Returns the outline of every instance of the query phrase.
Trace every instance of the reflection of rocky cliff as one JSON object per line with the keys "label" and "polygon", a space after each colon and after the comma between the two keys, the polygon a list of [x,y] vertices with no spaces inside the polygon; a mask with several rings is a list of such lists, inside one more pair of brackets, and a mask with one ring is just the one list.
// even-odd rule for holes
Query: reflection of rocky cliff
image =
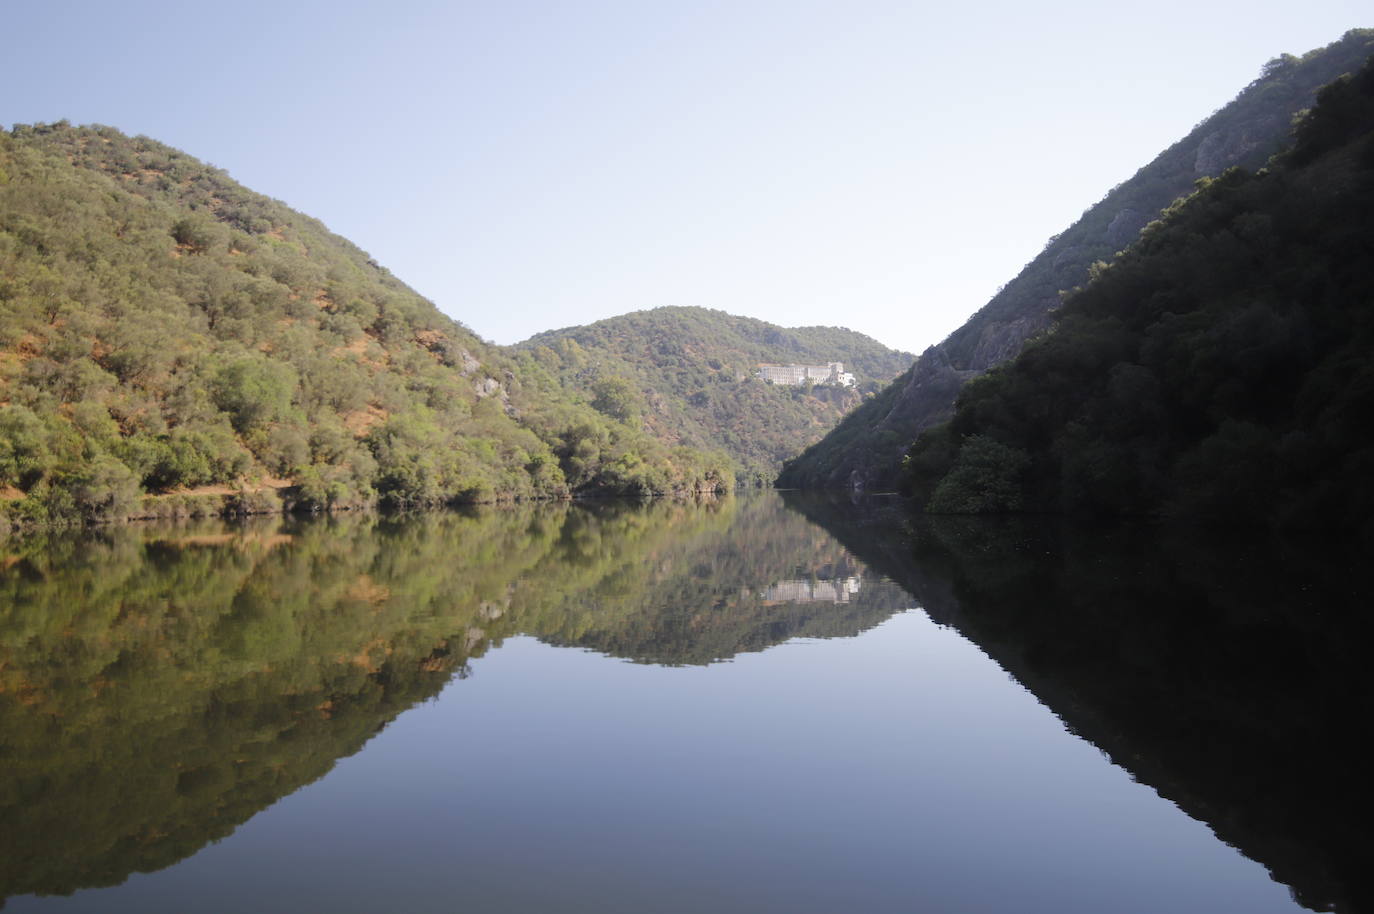
{"label": "reflection of rocky cliff", "polygon": [[862,590],[862,578],[852,575],[841,579],[791,579],[780,581],[761,591],[760,596],[765,603],[847,603]]}
{"label": "reflection of rocky cliff", "polygon": [[1370,580],[1366,563],[1355,557],[1263,542],[1219,543],[1138,526],[1088,530],[1032,521],[962,521],[919,526],[900,547],[901,512],[869,513],[866,520],[814,500],[795,502],[873,566],[907,586],[935,621],[957,628],[1027,686],[1073,730],[1248,856],[1263,864],[1313,910],[1356,911],[1369,909],[1371,843],[1366,828],[1370,805],[1359,741],[1372,706],[1368,670]]}
{"label": "reflection of rocky cliff", "polygon": [[0,897],[118,884],[134,872],[161,869],[230,833],[255,813],[329,771],[337,760],[357,751],[400,712],[433,695],[472,659],[511,634],[526,633],[648,662],[705,663],[795,637],[856,634],[905,604],[900,589],[875,583],[848,605],[763,602],[759,593],[790,576],[864,573],[830,537],[769,495],[745,500],[530,506],[385,518],[342,515],[321,520],[112,528],[89,534],[0,542]]}

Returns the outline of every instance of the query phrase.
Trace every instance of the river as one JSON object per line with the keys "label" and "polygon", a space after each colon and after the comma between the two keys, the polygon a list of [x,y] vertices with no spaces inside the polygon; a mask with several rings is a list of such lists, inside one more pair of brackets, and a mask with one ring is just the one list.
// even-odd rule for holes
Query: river
{"label": "river", "polygon": [[1046,521],[909,523],[895,501],[807,498],[768,493],[712,501],[584,502],[423,513],[126,526],[0,543],[0,899],[13,912],[536,912],[1267,912],[1360,909],[1368,857],[1361,759],[1351,745],[1368,712],[1362,587],[1339,560],[1250,542],[1225,546],[1148,527],[1072,528]]}

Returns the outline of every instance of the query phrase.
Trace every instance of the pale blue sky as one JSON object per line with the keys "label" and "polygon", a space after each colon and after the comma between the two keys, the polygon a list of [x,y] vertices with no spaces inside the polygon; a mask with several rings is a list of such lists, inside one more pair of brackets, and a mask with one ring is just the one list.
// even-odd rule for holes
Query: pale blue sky
{"label": "pale blue sky", "polygon": [[1328,44],[1350,28],[1374,25],[1366,3],[1315,0],[1305,3],[1055,3],[706,2],[272,3],[192,4],[2,0],[4,29],[0,125],[67,119],[149,135],[226,169],[241,182],[321,219],[486,339],[508,344],[541,331],[659,305],[702,305],[780,323],[845,325],[916,352],[952,331],[1083,210],[1253,80],[1267,59]]}

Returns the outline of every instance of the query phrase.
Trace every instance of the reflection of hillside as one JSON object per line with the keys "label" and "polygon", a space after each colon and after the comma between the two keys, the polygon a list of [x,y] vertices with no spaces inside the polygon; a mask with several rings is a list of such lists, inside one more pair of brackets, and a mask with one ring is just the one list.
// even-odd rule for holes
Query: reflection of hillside
{"label": "reflection of hillside", "polygon": [[7,542],[0,578],[0,897],[117,884],[133,872],[163,868],[230,832],[261,809],[328,772],[403,710],[431,696],[491,645],[520,632],[648,662],[705,663],[792,637],[855,634],[906,604],[899,589],[868,580],[850,604],[766,603],[760,593],[791,576],[864,573],[830,537],[770,496],[744,500],[525,506],[389,518],[343,515],[311,521],[274,521],[235,526],[215,522],[120,528]]}
{"label": "reflection of hillside", "polygon": [[[246,527],[128,528],[26,544],[26,553],[0,580],[0,864],[0,896],[30,892],[51,893],[122,882],[132,872],[160,869],[224,835],[268,804],[326,773],[339,758],[355,752],[398,712],[435,693],[488,639],[466,637],[488,623],[473,614],[490,582],[473,565],[453,560],[436,567],[385,544],[403,528],[373,519],[344,518],[293,529],[267,524]],[[515,517],[481,522],[453,516],[438,526],[483,535],[516,549],[530,533]]]}
{"label": "reflection of hillside", "polygon": [[1313,910],[1358,911],[1369,907],[1368,795],[1359,736],[1368,717],[1369,571],[1362,557],[1256,541],[1222,543],[1146,527],[1082,528],[1023,521],[949,521],[921,526],[900,543],[904,519],[898,509],[859,514],[812,499],[792,502],[850,546],[858,556],[908,587],[935,621],[955,627],[1026,685],[1074,731],[1254,860],[1293,890],[1296,899]]}
{"label": "reflection of hillside", "polygon": [[676,665],[708,663],[798,637],[844,637],[859,634],[911,604],[905,592],[890,583],[874,581],[847,602],[787,601],[765,598],[766,590],[780,581],[805,575],[861,575],[864,569],[834,539],[770,494],[736,500],[736,511],[729,525],[702,529],[689,536],[676,536],[643,555],[621,555],[619,567],[594,587],[570,592],[539,625],[526,628],[553,644],[574,644],[640,662]]}

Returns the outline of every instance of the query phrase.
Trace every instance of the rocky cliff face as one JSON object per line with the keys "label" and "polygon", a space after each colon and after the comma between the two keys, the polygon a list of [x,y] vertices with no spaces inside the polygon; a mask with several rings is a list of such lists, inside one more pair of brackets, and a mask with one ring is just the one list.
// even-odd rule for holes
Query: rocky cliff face
{"label": "rocky cliff face", "polygon": [[1198,178],[1213,177],[1231,167],[1259,168],[1289,141],[1291,122],[1312,104],[1318,89],[1341,75],[1359,69],[1374,52],[1374,30],[1352,30],[1335,43],[1299,58],[1287,55],[1266,64],[1261,75],[1233,100],[1115,189],[1056,238],[984,307],[941,343],[928,349],[890,388],[851,416],[826,438],[787,464],[777,482],[785,487],[881,489],[894,486],[903,453],[920,432],[947,419],[963,383],[1017,355],[1025,341],[1048,328],[1062,293],[1086,283],[1092,263],[1109,260],[1133,241],[1143,227],[1174,200],[1190,192]]}

